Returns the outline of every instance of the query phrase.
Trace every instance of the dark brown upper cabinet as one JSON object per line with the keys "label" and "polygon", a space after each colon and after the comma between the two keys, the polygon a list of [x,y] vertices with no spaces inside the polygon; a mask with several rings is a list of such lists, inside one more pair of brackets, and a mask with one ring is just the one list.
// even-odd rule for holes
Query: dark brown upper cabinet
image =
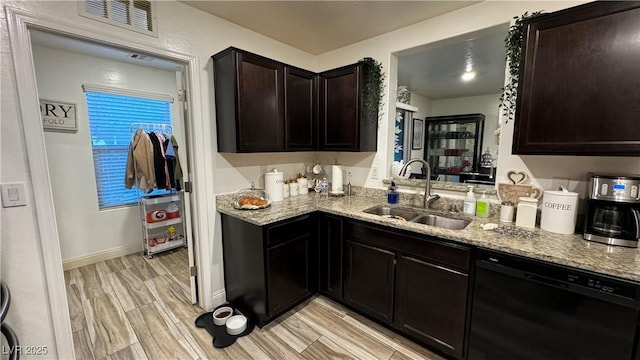
{"label": "dark brown upper cabinet", "polygon": [[320,74],[319,146],[320,150],[345,151],[376,151],[377,145],[377,119],[367,119],[363,110],[363,78],[364,76],[362,63],[358,63],[327,71]]}
{"label": "dark brown upper cabinet", "polygon": [[305,70],[289,66],[285,66],[285,78],[284,82],[285,100],[285,149],[290,150],[313,150],[317,149],[317,108],[318,104],[317,95],[317,77],[315,73]]}
{"label": "dark brown upper cabinet", "polygon": [[218,150],[222,152],[258,152],[281,151],[285,149],[284,112],[284,89],[283,80],[284,66],[273,60],[232,48],[230,48],[213,56],[214,67]]}
{"label": "dark brown upper cabinet", "polygon": [[640,134],[638,117],[640,113],[640,44],[637,39],[640,32],[640,1],[624,1],[614,2],[604,1],[591,3],[535,18],[525,23],[525,37],[521,58],[513,149],[513,154],[586,155],[640,155]]}
{"label": "dark brown upper cabinet", "polygon": [[377,144],[377,117],[366,122],[363,110],[363,65],[359,63],[318,74],[235,48],[231,47],[213,55],[216,120],[218,151],[235,153],[326,150],[333,151],[375,151]]}

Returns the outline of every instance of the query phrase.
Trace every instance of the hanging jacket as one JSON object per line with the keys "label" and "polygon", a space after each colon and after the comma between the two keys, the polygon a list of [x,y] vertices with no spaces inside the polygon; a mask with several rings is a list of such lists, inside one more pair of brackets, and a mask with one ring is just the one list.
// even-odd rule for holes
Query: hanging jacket
{"label": "hanging jacket", "polygon": [[181,190],[181,186],[183,179],[183,175],[179,157],[178,154],[178,144],[174,136],[172,135],[170,139],[170,142],[173,148],[173,151],[175,155],[175,164],[174,175],[176,188],[177,190]]}
{"label": "hanging jacket", "polygon": [[153,157],[154,171],[156,179],[156,185],[158,189],[165,189],[167,186],[167,181],[166,162],[163,153],[162,143],[157,133],[151,132],[149,135],[153,148],[154,155]]}
{"label": "hanging jacket", "polygon": [[125,188],[130,189],[135,185],[137,188],[146,193],[152,191],[156,184],[154,165],[154,155],[152,143],[148,134],[141,129],[138,129],[135,134],[130,144],[127,159],[125,175]]}
{"label": "hanging jacket", "polygon": [[165,135],[165,140],[163,144],[165,159],[168,172],[168,176],[170,187],[171,189],[176,188],[175,173],[176,158],[174,149],[170,139],[170,135]]}

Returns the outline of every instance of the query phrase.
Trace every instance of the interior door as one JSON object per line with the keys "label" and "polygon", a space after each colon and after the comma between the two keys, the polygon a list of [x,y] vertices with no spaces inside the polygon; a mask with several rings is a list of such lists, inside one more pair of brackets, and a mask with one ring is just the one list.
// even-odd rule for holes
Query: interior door
{"label": "interior door", "polygon": [[176,133],[175,135],[179,146],[178,150],[182,168],[183,176],[184,201],[185,229],[187,243],[190,278],[190,291],[192,304],[198,304],[197,281],[197,270],[195,256],[195,244],[194,233],[192,230],[190,179],[190,169],[191,169],[187,144],[190,142],[189,125],[188,121],[190,117],[186,91],[187,87],[187,77],[184,71],[184,66],[181,66],[180,70],[176,71],[176,75],[178,94],[178,103],[181,111],[176,111],[174,117],[175,125],[180,125],[175,128],[183,129],[182,133]]}

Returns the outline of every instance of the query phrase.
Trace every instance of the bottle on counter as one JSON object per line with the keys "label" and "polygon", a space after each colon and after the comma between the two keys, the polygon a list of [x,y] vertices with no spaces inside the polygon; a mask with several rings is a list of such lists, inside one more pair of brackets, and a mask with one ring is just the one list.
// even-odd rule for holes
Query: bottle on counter
{"label": "bottle on counter", "polygon": [[475,215],[476,209],[476,198],[474,192],[474,187],[472,186],[468,186],[469,190],[466,195],[464,202],[463,213],[469,215]]}
{"label": "bottle on counter", "polygon": [[476,205],[476,216],[485,218],[489,217],[489,211],[490,207],[489,205],[489,201],[486,197],[486,193],[487,192],[483,191],[481,198],[477,200]]}
{"label": "bottle on counter", "polygon": [[399,195],[396,189],[396,186],[394,182],[392,181],[390,186],[388,190],[388,203],[391,204],[397,204],[399,201]]}
{"label": "bottle on counter", "polygon": [[323,178],[320,184],[321,192],[321,197],[326,198],[328,198],[329,190],[329,184],[326,177],[324,178]]}

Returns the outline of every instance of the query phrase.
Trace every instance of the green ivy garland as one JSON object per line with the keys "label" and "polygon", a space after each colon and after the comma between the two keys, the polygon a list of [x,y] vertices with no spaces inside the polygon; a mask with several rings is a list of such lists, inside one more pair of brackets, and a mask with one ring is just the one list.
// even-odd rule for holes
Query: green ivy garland
{"label": "green ivy garland", "polygon": [[506,57],[509,73],[509,81],[502,90],[504,90],[500,97],[500,107],[505,118],[505,124],[514,119],[516,107],[516,103],[518,82],[522,43],[524,39],[524,21],[533,18],[537,17],[543,14],[541,11],[530,13],[526,12],[521,16],[514,17],[515,23],[511,26],[505,39]]}
{"label": "green ivy garland", "polygon": [[363,90],[364,106],[364,115],[367,122],[377,125],[379,116],[382,109],[382,99],[384,95],[384,84],[385,74],[381,63],[369,57],[366,57],[361,60],[363,67],[364,86]]}

